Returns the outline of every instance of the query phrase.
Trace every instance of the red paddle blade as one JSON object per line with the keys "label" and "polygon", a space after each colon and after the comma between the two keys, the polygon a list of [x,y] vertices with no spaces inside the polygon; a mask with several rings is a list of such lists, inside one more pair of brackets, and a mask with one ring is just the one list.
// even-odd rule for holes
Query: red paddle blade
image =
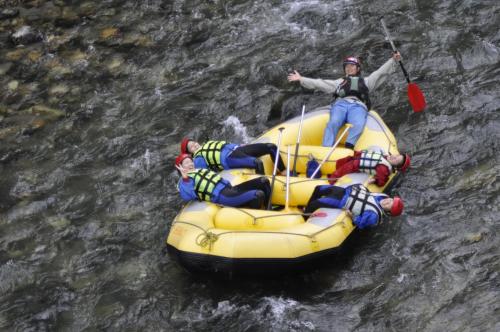
{"label": "red paddle blade", "polygon": [[409,101],[412,107],[414,112],[420,112],[424,110],[426,106],[426,103],[425,98],[419,87],[414,83],[409,83],[408,86],[408,90],[407,90]]}

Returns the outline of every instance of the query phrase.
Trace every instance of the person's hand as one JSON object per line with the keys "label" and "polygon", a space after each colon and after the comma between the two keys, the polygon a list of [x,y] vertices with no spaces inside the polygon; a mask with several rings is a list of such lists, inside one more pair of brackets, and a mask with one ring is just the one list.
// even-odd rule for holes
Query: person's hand
{"label": "person's hand", "polygon": [[187,173],[188,174],[187,170],[186,170],[180,165],[178,165],[174,166],[179,170],[183,179],[189,178],[188,177]]}
{"label": "person's hand", "polygon": [[398,52],[400,51],[395,51],[397,52],[394,52],[392,57],[394,60],[399,62],[399,60],[400,62],[402,58],[400,53]]}
{"label": "person's hand", "polygon": [[376,182],[376,179],[373,177],[372,177],[368,179],[368,184],[372,184]]}
{"label": "person's hand", "polygon": [[295,69],[294,72],[288,75],[288,80],[289,82],[298,81],[301,79],[301,76]]}

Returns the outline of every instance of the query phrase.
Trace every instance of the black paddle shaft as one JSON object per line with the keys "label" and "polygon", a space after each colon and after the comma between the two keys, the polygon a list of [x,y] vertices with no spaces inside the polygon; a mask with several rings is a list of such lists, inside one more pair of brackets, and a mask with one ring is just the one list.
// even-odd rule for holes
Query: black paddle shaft
{"label": "black paddle shaft", "polygon": [[[394,43],[391,38],[384,21],[382,17],[380,20],[382,25],[383,30],[387,40],[390,42],[393,52],[396,53],[397,51],[396,47],[395,47]],[[409,75],[404,66],[402,60],[398,61],[400,65],[407,82],[407,83],[411,83],[411,81],[409,77]]]}

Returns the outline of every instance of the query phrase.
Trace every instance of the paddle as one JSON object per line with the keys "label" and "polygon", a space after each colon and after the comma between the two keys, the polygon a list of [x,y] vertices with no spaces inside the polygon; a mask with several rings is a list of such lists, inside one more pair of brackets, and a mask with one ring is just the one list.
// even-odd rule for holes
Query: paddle
{"label": "paddle", "polygon": [[292,176],[297,176],[296,167],[297,163],[299,146],[301,137],[301,134],[304,116],[305,109],[305,105],[303,105],[302,110],[301,118],[300,121],[299,128],[296,145],[295,150],[295,155],[292,174],[294,175]]}
{"label": "paddle", "polygon": [[[274,189],[274,185],[276,176],[278,162],[280,155],[280,147],[281,143],[282,133],[285,128],[281,127],[277,130],[279,130],[279,134],[277,144],[277,148],[274,165],[272,177],[271,186],[271,190],[268,203],[267,210],[271,210],[272,206],[272,194]],[[287,171],[288,173],[288,168]]]}
{"label": "paddle", "polygon": [[[400,59],[399,63],[408,84],[407,90],[408,98],[414,112],[420,112],[424,110],[426,106],[425,98],[423,94],[417,84],[411,82],[409,75],[404,66],[402,61]],[[398,52],[391,38],[384,21],[382,17],[380,20],[383,28],[386,39],[390,42],[393,52]]]}

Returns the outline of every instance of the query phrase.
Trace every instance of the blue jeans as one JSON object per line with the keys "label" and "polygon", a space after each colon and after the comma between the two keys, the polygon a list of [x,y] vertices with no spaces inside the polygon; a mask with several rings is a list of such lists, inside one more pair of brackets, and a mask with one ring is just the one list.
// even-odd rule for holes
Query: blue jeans
{"label": "blue jeans", "polygon": [[365,126],[367,115],[366,107],[358,103],[353,103],[343,100],[345,99],[340,99],[332,105],[330,112],[330,118],[325,129],[322,144],[324,146],[333,146],[334,143],[339,130],[346,122],[351,124],[354,126],[349,130],[346,142],[354,146],[359,138]]}

